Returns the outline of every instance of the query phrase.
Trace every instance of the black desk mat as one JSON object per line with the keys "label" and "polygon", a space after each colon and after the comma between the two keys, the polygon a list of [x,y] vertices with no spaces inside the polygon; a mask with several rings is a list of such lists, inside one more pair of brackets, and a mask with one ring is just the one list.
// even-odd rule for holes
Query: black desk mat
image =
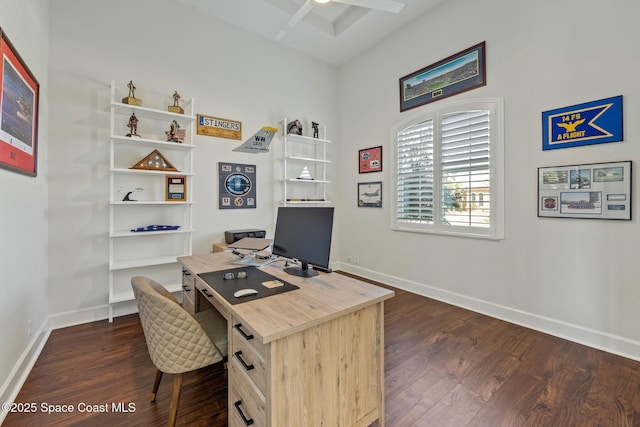
{"label": "black desk mat", "polygon": [[[258,299],[297,289],[300,287],[291,284],[281,279],[271,275],[253,266],[244,266],[246,267],[202,273],[198,275],[218,293],[233,305]],[[233,296],[235,292],[246,288],[255,289],[259,293],[251,295],[238,298]],[[267,282],[272,280],[277,280],[285,284],[281,286],[273,288],[266,288],[261,282]],[[247,278],[237,278],[238,273],[243,271],[246,272]],[[224,279],[224,275],[228,273],[233,273],[234,279]]]}

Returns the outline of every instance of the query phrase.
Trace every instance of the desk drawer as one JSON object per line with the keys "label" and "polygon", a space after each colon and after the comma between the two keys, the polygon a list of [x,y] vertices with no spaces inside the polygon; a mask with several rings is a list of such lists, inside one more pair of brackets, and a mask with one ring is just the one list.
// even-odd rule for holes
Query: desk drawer
{"label": "desk drawer", "polygon": [[195,303],[194,305],[195,297],[195,280],[193,276],[188,270],[183,269],[182,278],[182,304],[185,310],[191,314],[195,314]]}
{"label": "desk drawer", "polygon": [[232,333],[233,351],[239,351],[235,348],[237,343],[243,343],[249,346],[257,353],[258,357],[265,360],[266,346],[259,341],[259,337],[257,335],[251,328],[235,319],[232,320]]}
{"label": "desk drawer", "polygon": [[[257,352],[251,344],[251,340],[248,341],[242,337],[236,337],[234,333],[232,348],[232,353],[231,357],[238,362],[239,369],[245,372],[251,379],[264,395],[266,391],[266,373],[264,357]],[[234,327],[234,332],[238,332]]]}
{"label": "desk drawer", "polygon": [[250,425],[258,427],[266,426],[265,398],[256,387],[246,374],[238,360],[234,358],[229,362],[229,399],[228,414],[229,426],[234,427],[244,427]]}
{"label": "desk drawer", "polygon": [[196,310],[203,310],[206,305],[202,299],[203,297],[220,313],[229,321],[229,313],[222,305],[213,295],[208,287],[199,282],[196,282],[196,288],[199,292],[198,291],[199,296],[195,297],[200,299],[200,303],[196,298]]}

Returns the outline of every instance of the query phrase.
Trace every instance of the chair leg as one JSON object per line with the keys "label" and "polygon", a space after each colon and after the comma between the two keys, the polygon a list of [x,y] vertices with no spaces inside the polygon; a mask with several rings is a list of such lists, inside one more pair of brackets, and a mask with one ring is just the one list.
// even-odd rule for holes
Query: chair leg
{"label": "chair leg", "polygon": [[161,380],[163,375],[163,371],[157,370],[155,378],[151,396],[151,402],[155,402],[156,396],[159,386]]}
{"label": "chair leg", "polygon": [[172,397],[170,405],[170,410],[168,426],[170,427],[174,427],[176,421],[179,402],[181,392],[181,388],[183,383],[183,372],[175,375],[173,384]]}

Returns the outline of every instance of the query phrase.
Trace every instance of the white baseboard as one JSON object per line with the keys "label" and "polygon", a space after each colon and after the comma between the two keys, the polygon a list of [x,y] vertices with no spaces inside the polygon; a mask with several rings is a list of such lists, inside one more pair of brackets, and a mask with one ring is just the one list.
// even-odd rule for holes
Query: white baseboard
{"label": "white baseboard", "polygon": [[[43,348],[46,343],[51,331],[49,323],[45,322],[34,335],[32,340],[31,340],[19,359],[0,390],[0,402],[5,403],[10,403],[14,402]],[[0,424],[1,426],[8,413],[0,408]]]}
{"label": "white baseboard", "polygon": [[343,271],[440,301],[525,327],[594,348],[635,360],[640,362],[640,342],[623,337],[569,323],[559,320],[527,312],[431,286],[366,269],[359,266],[345,263],[337,263],[334,269],[339,269]]}
{"label": "white baseboard", "polygon": [[[49,318],[50,325],[52,330],[108,319],[109,315],[109,305],[102,305],[80,310],[69,311],[52,315]],[[114,318],[119,316],[136,313],[137,307],[134,300],[125,302],[114,304],[113,311]]]}

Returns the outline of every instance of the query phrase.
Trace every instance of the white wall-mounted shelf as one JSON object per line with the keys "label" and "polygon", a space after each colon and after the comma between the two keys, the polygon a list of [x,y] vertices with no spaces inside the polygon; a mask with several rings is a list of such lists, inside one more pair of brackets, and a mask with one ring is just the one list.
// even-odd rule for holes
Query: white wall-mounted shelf
{"label": "white wall-mounted shelf", "polygon": [[[113,304],[125,302],[130,301],[134,299],[134,295],[132,290],[130,291],[125,291],[118,293],[114,293],[111,298]],[[177,284],[166,284],[164,285],[167,290],[172,293],[179,292],[182,290],[182,284],[181,283]]]}
{"label": "white wall-mounted shelf", "polygon": [[[322,127],[319,138],[303,135],[287,134],[288,121],[286,117],[282,121],[283,142],[282,161],[282,176],[280,180],[282,184],[283,194],[280,204],[287,205],[303,204],[310,205],[322,205],[331,204],[328,195],[331,182],[328,178],[332,161],[328,158],[328,147],[332,141],[326,138],[326,127]],[[303,171],[308,172],[312,179],[300,179]]]}
{"label": "white wall-mounted shelf", "polygon": [[125,261],[114,262],[109,264],[109,268],[111,271],[144,267],[156,266],[177,263],[177,257],[185,256],[189,256],[191,253],[186,253],[182,254],[177,254],[176,256],[162,257],[157,257],[136,259]]}
{"label": "white wall-mounted shelf", "polygon": [[109,172],[124,174],[128,174],[153,175],[157,174],[162,175],[190,176],[194,176],[194,173],[189,173],[181,171],[171,171],[149,170],[136,169],[120,168],[111,168]]}
{"label": "white wall-mounted shelf", "polygon": [[[119,99],[127,94],[127,89],[118,88],[112,81],[110,111],[111,118],[110,141],[109,249],[109,321],[113,321],[113,305],[134,300],[129,279],[134,275],[146,275],[161,283],[174,293],[181,290],[181,271],[177,262],[178,257],[191,255],[193,234],[193,163],[195,123],[195,110],[193,97],[184,103],[185,114],[121,103]],[[157,149],[178,171],[130,169],[135,163]],[[166,179],[173,176],[184,176],[186,183],[186,201],[166,201]],[[186,131],[186,139],[181,143],[164,140],[164,132],[174,120]],[[154,224],[181,226],[177,229],[132,233],[131,229]],[[128,137],[126,124],[133,113],[138,119],[138,129],[143,137]],[[132,192],[132,201],[122,201],[127,192]]]}
{"label": "white wall-mounted shelf", "polygon": [[174,230],[148,231],[144,232],[120,231],[115,231],[110,233],[109,237],[113,238],[128,237],[134,237],[151,236],[165,234],[173,234],[190,233],[194,231],[194,230],[190,228],[186,229],[182,229]]}

